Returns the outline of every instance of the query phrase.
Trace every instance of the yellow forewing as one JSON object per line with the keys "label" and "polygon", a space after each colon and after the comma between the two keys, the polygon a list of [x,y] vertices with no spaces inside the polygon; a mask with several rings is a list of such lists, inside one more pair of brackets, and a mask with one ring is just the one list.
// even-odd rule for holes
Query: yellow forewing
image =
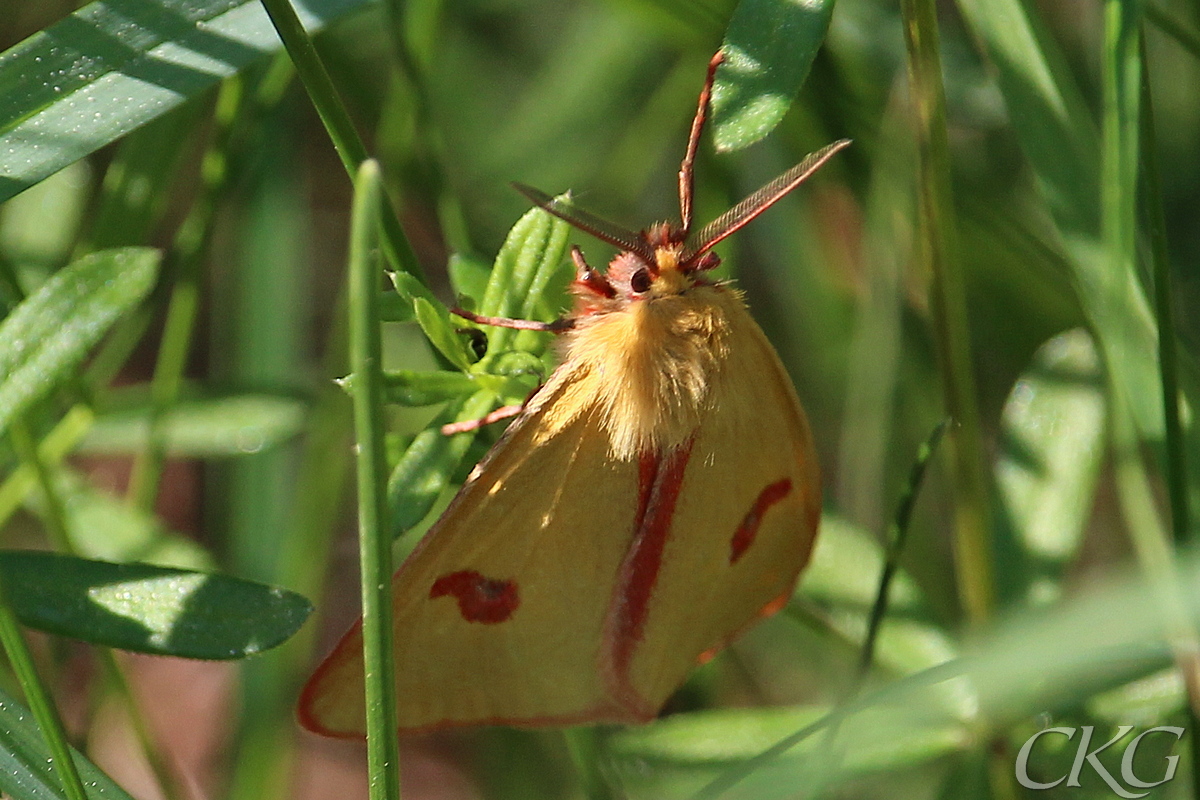
{"label": "yellow forewing", "polygon": [[[426,728],[458,724],[569,722],[601,712],[607,700],[597,669],[601,631],[613,579],[628,545],[636,509],[637,466],[609,460],[607,439],[595,420],[582,415],[552,437],[535,443],[546,407],[555,405],[563,388],[559,372],[535,399],[537,406],[517,420],[393,579],[397,687],[400,727]],[[356,626],[313,677],[302,698],[301,717],[306,726],[328,735],[361,735],[365,725],[360,631]],[[519,604],[509,619],[496,623],[467,622],[453,596],[430,598],[431,587],[439,577],[470,569],[490,578],[515,581]]]}

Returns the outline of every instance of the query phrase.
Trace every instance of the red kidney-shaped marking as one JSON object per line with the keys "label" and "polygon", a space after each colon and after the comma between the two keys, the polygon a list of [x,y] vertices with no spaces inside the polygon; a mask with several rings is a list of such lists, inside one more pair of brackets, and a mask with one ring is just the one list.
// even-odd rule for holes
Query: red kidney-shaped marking
{"label": "red kidney-shaped marking", "polygon": [[465,621],[489,624],[504,622],[510,618],[520,604],[517,584],[514,580],[491,579],[474,570],[462,570],[442,576],[435,581],[429,593],[431,599],[452,595],[457,601],[460,613]]}

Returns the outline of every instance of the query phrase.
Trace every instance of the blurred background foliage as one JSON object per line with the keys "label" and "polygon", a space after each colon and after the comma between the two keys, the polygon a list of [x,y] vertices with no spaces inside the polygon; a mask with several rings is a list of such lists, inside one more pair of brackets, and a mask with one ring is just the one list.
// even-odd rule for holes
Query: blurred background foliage
{"label": "blurred background foliage", "polygon": [[[803,88],[773,134],[748,148],[718,154],[706,140],[697,163],[697,220],[706,222],[814,149],[843,136],[855,141],[806,186],[721,247],[722,275],[735,278],[794,378],[821,453],[826,516],[817,555],[793,604],[698,672],[654,726],[583,736],[486,729],[403,741],[405,797],[683,797],[740,767],[748,773],[728,797],[1016,797],[1015,752],[1042,726],[1095,725],[1098,744],[1122,725],[1187,725],[1183,669],[1174,668],[1168,641],[1188,640],[1138,575],[1169,549],[1167,453],[1180,444],[1195,466],[1193,415],[1200,246],[1200,8],[1191,0],[1153,0],[1144,37],[1159,191],[1123,189],[1104,207],[1109,131],[1147,131],[1109,92],[1115,48],[1105,29],[1105,9],[1143,7],[1114,0],[947,2],[938,6],[953,206],[945,222],[956,229],[991,510],[988,562],[997,590],[988,622],[968,618],[953,552],[957,467],[940,451],[920,496],[860,710],[774,758],[753,757],[849,697],[891,519],[919,445],[945,413],[941,364],[917,208],[922,176],[900,7],[884,0],[840,0]],[[0,115],[0,297],[6,313],[68,263],[100,249],[134,245],[162,248],[164,263],[144,303],[122,317],[84,365],[20,409],[59,491],[73,551],[107,559],[221,567],[235,575],[281,585],[311,598],[321,613],[289,644],[237,666],[122,656],[152,746],[140,745],[126,706],[87,650],[51,637],[32,640],[74,743],[138,797],[317,798],[366,796],[363,748],[300,734],[291,719],[296,689],[314,661],[357,614],[349,401],[332,380],[347,373],[343,282],[351,185],[288,61],[238,1],[93,4],[8,0],[0,24]],[[574,193],[579,204],[632,229],[675,214],[676,173],[706,62],[725,37],[735,0],[412,0],[391,16],[376,2],[302,3],[333,81],[382,172],[426,281],[445,303],[494,257],[527,204],[509,182]],[[1185,397],[1183,435],[1165,433],[1148,302],[1155,287],[1151,208],[1161,202]],[[46,502],[16,451],[3,447],[0,510],[5,547],[45,546]],[[1096,299],[1114,273],[1106,209],[1140,208],[1125,300],[1106,306]],[[384,325],[388,369],[434,369],[439,358],[412,322]],[[1138,774],[1161,776],[1164,754],[1184,754],[1178,776],[1155,795],[1192,796],[1190,737],[1139,749]],[[388,407],[394,459],[435,416],[439,407]],[[1048,736],[1030,760],[1030,774],[1048,782],[1070,770],[1075,741],[1055,751]],[[1132,507],[1121,469],[1141,470],[1155,505]],[[1088,771],[1057,796],[1110,797],[1111,789]],[[1111,434],[1127,405],[1140,437],[1131,459]],[[497,435],[488,430],[464,457],[457,481]],[[612,255],[602,243],[577,238],[594,265]],[[203,54],[179,62],[171,44]]]}

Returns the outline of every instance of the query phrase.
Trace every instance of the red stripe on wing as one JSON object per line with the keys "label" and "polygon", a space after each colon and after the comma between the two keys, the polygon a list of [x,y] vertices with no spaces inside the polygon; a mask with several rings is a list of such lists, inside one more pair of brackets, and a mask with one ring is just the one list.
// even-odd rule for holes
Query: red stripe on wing
{"label": "red stripe on wing", "polygon": [[785,478],[764,488],[736,530],[731,540],[730,564],[735,564],[753,542],[764,515],[771,506],[783,500],[792,490],[791,480]]}
{"label": "red stripe on wing", "polygon": [[646,707],[646,702],[630,684],[629,670],[635,647],[641,642],[650,604],[661,568],[664,549],[668,539],[693,442],[690,440],[664,457],[657,453],[642,454],[639,463],[639,506],[631,545],[622,565],[606,629],[605,641],[609,649],[607,669],[615,700],[636,713],[655,711]]}

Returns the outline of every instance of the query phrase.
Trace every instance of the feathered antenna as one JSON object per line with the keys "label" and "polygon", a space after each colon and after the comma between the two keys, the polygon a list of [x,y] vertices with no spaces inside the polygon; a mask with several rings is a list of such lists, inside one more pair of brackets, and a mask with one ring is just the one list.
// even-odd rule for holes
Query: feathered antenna
{"label": "feathered antenna", "polygon": [[835,154],[849,145],[851,140],[843,138],[809,155],[798,164],[767,184],[707,225],[694,238],[695,244],[689,245],[684,254],[682,261],[692,261],[709,250],[716,244],[741,228],[802,183]]}
{"label": "feathered antenna", "polygon": [[718,50],[709,62],[705,82],[699,97],[697,111],[691,127],[687,148],[678,174],[682,239],[686,239],[691,229],[693,212],[692,208],[694,192],[694,165],[702,131],[706,121],[710,105],[715,72],[724,59],[723,52]]}
{"label": "feathered antenna", "polygon": [[653,265],[655,261],[654,251],[648,241],[639,234],[607,221],[564,200],[559,199],[524,184],[514,183],[514,188],[542,209],[564,220],[582,230],[625,251],[633,252],[648,264]]}

